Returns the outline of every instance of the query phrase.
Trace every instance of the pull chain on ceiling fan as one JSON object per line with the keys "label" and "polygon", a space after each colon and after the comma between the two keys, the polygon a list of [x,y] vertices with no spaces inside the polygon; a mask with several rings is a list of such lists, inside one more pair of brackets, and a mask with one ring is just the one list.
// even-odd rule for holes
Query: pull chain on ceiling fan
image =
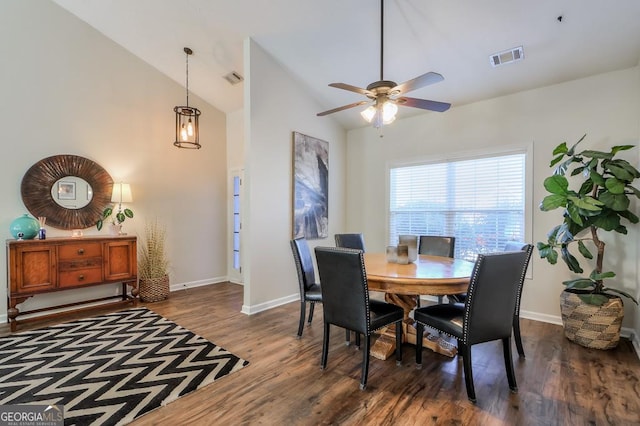
{"label": "pull chain on ceiling fan", "polygon": [[394,81],[384,80],[383,66],[384,62],[384,0],[381,0],[380,37],[380,80],[369,84],[366,89],[343,83],[331,83],[329,86],[365,95],[369,99],[353,103],[319,113],[316,116],[323,116],[369,103],[373,103],[360,114],[377,128],[385,124],[389,124],[394,121],[397,110],[397,105],[418,108],[432,111],[443,112],[449,109],[451,104],[429,100],[406,97],[401,95],[407,92],[421,88],[445,80],[439,73],[429,72],[407,81],[398,85]]}

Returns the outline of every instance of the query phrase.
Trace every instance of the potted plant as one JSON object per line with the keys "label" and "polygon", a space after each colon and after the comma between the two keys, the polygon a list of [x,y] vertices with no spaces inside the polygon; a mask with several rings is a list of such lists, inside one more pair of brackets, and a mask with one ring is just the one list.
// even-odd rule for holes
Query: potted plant
{"label": "potted plant", "polygon": [[[605,249],[605,242],[600,239],[599,232],[615,232],[626,235],[628,230],[623,223],[637,224],[640,218],[629,209],[632,197],[640,198],[640,191],[631,185],[640,176],[640,172],[627,161],[616,157],[619,152],[633,149],[633,145],[613,146],[609,152],[589,150],[577,152],[577,145],[585,139],[585,135],[569,149],[565,141],[554,149],[550,167],[555,167],[553,175],[544,179],[544,187],[550,194],[545,197],[540,205],[541,211],[549,211],[563,207],[563,220],[548,233],[546,242],[536,243],[540,256],[552,264],[557,264],[558,253],[571,272],[579,274],[584,272],[576,255],[593,262],[595,251],[595,264],[588,275],[562,282],[566,287],[561,296],[561,312],[566,337],[588,348],[609,349],[617,345],[624,313],[621,295],[638,304],[637,300],[627,292],[605,285],[605,280],[616,276],[615,272],[603,270]],[[579,188],[574,190],[570,186]]]}
{"label": "potted plant", "polygon": [[169,296],[169,284],[168,267],[169,263],[166,257],[165,247],[166,237],[166,229],[156,220],[151,222],[147,222],[145,226],[145,234],[139,246],[138,268],[139,286],[139,295],[141,300],[145,302],[152,302],[164,300]]}
{"label": "potted plant", "polygon": [[113,207],[108,207],[104,209],[104,210],[100,218],[96,221],[96,226],[98,230],[101,230],[105,221],[109,220],[111,223],[111,228],[110,232],[115,235],[122,233],[122,223],[128,218],[133,218],[134,215],[131,209],[127,208],[123,209],[119,209],[117,213],[114,214]]}

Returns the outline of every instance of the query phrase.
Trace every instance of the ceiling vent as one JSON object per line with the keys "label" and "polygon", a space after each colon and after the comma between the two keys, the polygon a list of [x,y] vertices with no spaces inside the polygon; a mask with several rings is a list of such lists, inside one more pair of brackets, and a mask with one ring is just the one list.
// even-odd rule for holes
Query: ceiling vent
{"label": "ceiling vent", "polygon": [[524,57],[523,46],[518,46],[520,47],[513,48],[509,50],[493,54],[489,57],[491,65],[495,67],[506,64],[519,61],[525,58]]}
{"label": "ceiling vent", "polygon": [[243,81],[245,79],[237,72],[233,71],[224,76],[224,77],[231,85],[235,85]]}

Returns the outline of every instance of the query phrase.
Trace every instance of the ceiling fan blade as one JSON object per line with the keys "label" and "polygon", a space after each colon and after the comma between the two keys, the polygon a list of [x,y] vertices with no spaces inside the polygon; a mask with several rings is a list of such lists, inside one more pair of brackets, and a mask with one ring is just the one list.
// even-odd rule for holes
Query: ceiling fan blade
{"label": "ceiling fan blade", "polygon": [[371,91],[351,85],[343,83],[332,83],[328,86],[346,90],[365,95],[366,96],[372,96],[373,94]]}
{"label": "ceiling fan blade", "polygon": [[450,103],[446,103],[428,100],[406,97],[401,97],[396,100],[396,103],[402,106],[406,106],[439,112],[443,112],[449,109],[451,105]]}
{"label": "ceiling fan blade", "polygon": [[444,78],[443,76],[437,73],[433,72],[429,72],[410,80],[405,82],[398,85],[391,90],[394,92],[405,93],[414,90],[442,81]]}
{"label": "ceiling fan blade", "polygon": [[336,112],[366,104],[369,102],[367,101],[361,101],[357,102],[339,107],[319,113],[318,112],[317,116],[323,116],[331,114]]}

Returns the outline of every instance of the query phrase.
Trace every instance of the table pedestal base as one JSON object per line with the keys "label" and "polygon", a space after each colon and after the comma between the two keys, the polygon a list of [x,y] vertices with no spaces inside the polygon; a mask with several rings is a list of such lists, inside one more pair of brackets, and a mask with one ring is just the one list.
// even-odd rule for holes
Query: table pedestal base
{"label": "table pedestal base", "polygon": [[[414,320],[409,317],[409,313],[417,306],[417,296],[399,295],[386,292],[385,299],[388,303],[393,303],[403,308],[405,312],[405,317],[403,321],[403,342],[415,345],[417,340]],[[396,349],[395,340],[395,327],[388,327],[382,330],[381,335],[371,347],[370,355],[378,359],[385,360],[392,356]],[[456,346],[442,338],[441,336],[431,333],[425,331],[423,338],[423,347],[428,348],[435,352],[451,357],[455,356],[457,352]]]}

